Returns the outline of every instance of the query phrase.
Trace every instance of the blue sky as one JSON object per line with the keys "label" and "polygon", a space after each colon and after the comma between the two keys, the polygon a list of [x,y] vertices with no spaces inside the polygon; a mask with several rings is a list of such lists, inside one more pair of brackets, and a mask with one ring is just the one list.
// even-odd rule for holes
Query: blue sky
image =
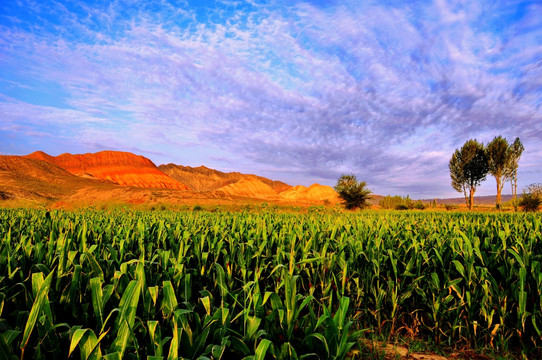
{"label": "blue sky", "polygon": [[[157,164],[169,163],[254,173],[290,183],[308,185],[316,182],[333,186],[341,173],[354,173],[376,193],[408,195],[414,198],[461,196],[451,188],[447,164],[454,150],[473,137],[486,143],[500,134],[512,142],[518,136],[526,147],[519,166],[519,187],[542,181],[542,1],[395,1],[331,1],[189,0],[45,1],[10,0],[0,2],[0,154],[23,154],[41,150],[51,154],[96,152],[107,149],[129,151],[148,157]],[[495,194],[495,181],[490,176],[476,194]]]}

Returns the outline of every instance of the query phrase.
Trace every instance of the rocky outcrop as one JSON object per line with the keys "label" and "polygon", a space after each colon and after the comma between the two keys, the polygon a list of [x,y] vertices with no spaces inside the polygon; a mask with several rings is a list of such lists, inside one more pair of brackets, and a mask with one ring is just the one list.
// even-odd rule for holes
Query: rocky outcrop
{"label": "rocky outcrop", "polygon": [[103,151],[96,153],[78,154],[74,155],[68,153],[57,156],[51,156],[43,152],[39,151],[26,156],[26,158],[42,160],[55,165],[67,171],[72,174],[82,177],[91,177],[110,181],[121,186],[130,186],[146,188],[160,188],[182,190],[189,190],[187,186],[163,173],[152,161],[142,156],[135,155],[129,152],[109,151]]}

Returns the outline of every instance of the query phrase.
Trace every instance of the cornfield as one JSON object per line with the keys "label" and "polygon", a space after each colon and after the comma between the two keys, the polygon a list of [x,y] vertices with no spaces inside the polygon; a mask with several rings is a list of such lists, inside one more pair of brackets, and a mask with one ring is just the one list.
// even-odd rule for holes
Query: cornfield
{"label": "cornfield", "polygon": [[486,348],[536,357],[542,355],[542,239],[541,216],[534,214],[484,214],[405,212],[320,213],[300,214],[273,212],[245,213],[175,212],[70,212],[0,209],[0,358],[164,359],[344,359],[357,357],[360,338],[398,339],[422,339],[453,348]]}

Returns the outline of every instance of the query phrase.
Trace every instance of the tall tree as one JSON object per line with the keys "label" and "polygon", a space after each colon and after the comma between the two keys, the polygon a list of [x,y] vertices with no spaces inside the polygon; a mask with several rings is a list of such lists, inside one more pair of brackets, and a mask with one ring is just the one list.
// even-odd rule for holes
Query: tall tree
{"label": "tall tree", "polygon": [[451,161],[450,159],[449,165],[450,173],[452,181],[452,186],[455,190],[459,192],[463,192],[465,200],[465,203],[468,208],[469,204],[466,185],[467,183],[463,176],[464,176],[462,167],[461,158],[461,154],[459,150],[456,150],[452,156]]}
{"label": "tall tree", "polygon": [[347,209],[362,208],[366,206],[371,192],[366,186],[367,186],[366,182],[358,182],[356,176],[352,174],[353,175],[343,175],[339,178],[335,187],[334,188],[337,192],[342,200],[344,204]]}
{"label": "tall tree", "polygon": [[453,188],[459,192],[463,191],[466,196],[468,191],[468,206],[471,211],[473,207],[473,200],[476,189],[486,177],[489,167],[486,152],[482,143],[480,143],[475,139],[471,139],[464,144],[461,149],[457,149],[450,160],[449,166],[452,183]]}
{"label": "tall tree", "polygon": [[518,204],[517,199],[517,172],[519,160],[524,150],[524,147],[518,136],[514,142],[509,148],[510,155],[509,156],[509,161],[506,170],[505,175],[506,179],[510,181],[512,189],[513,200],[513,204],[516,212]]}
{"label": "tall tree", "polygon": [[496,204],[497,209],[501,208],[502,199],[501,195],[503,186],[504,186],[506,173],[508,167],[510,163],[510,157],[512,153],[507,140],[501,136],[497,136],[486,147],[489,169],[489,173],[495,178],[497,187]]}

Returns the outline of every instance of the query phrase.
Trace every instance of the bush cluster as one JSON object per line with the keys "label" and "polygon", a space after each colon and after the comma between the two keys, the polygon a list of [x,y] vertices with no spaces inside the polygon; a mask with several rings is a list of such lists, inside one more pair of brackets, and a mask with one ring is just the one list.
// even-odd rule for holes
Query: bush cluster
{"label": "bush cluster", "polygon": [[519,206],[521,206],[524,211],[537,211],[542,204],[542,184],[530,184],[524,191],[524,193],[519,201]]}

